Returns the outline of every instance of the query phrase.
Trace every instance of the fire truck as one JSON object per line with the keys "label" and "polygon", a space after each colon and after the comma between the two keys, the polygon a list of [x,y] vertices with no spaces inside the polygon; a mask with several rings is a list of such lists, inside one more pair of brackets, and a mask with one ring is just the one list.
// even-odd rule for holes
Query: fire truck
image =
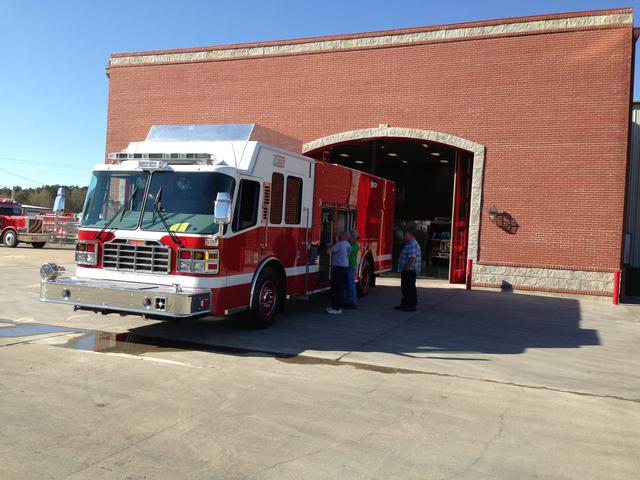
{"label": "fire truck", "polygon": [[21,242],[30,244],[35,248],[43,248],[46,243],[49,239],[49,235],[43,232],[43,222],[41,218],[37,217],[23,216],[21,204],[5,197],[0,197],[0,239],[4,246],[12,248],[16,247]]}
{"label": "fire truck", "polygon": [[254,124],[232,125],[154,125],[144,141],[131,143],[124,151],[109,155],[109,162],[95,166],[81,217],[75,255],[76,277],[64,276],[64,268],[48,262],[41,267],[41,300],[72,305],[77,309],[104,313],[136,314],[153,319],[231,315],[240,312],[256,328],[269,326],[290,297],[307,296],[330,288],[330,246],[342,230],[356,229],[359,234],[360,252],[356,277],[360,297],[375,285],[375,275],[391,269],[392,233],[395,196],[395,183],[357,170],[315,160],[280,148],[279,134]]}

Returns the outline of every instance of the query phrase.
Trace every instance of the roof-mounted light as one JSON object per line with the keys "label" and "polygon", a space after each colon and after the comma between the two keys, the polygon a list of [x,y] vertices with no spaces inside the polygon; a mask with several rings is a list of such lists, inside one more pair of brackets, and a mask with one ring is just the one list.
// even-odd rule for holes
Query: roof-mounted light
{"label": "roof-mounted light", "polygon": [[[215,159],[213,155],[208,153],[136,153],[117,152],[108,154],[108,159],[115,163],[120,163],[124,161],[135,160],[149,161],[148,166],[143,168],[159,168],[160,163],[171,164],[204,164],[211,165]],[[156,161],[157,165],[152,165],[152,161]]]}

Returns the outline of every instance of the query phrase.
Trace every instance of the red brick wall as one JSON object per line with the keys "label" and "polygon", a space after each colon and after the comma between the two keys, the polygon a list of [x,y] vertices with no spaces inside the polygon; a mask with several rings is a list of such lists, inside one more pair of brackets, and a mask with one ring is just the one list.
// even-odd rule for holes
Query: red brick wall
{"label": "red brick wall", "polygon": [[[476,39],[408,46],[207,62],[111,68],[107,149],[113,152],[145,137],[151,124],[255,122],[306,142],[335,133],[385,124],[450,133],[487,146],[479,259],[481,263],[594,270],[618,268],[621,254],[631,73],[632,27],[621,27]],[[485,220],[486,212],[491,204],[513,216],[521,227],[515,236],[507,234]]]}

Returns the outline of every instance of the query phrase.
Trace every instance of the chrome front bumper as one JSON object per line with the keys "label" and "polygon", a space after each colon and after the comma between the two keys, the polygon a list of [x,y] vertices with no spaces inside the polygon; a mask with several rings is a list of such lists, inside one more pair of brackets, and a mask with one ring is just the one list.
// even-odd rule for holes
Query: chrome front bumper
{"label": "chrome front bumper", "polygon": [[98,311],[106,313],[125,313],[172,318],[178,318],[207,315],[211,308],[211,291],[204,289],[192,289],[130,282],[85,280],[72,277],[60,277],[53,280],[41,281],[40,300],[44,302],[58,303],[72,305],[81,309]]}

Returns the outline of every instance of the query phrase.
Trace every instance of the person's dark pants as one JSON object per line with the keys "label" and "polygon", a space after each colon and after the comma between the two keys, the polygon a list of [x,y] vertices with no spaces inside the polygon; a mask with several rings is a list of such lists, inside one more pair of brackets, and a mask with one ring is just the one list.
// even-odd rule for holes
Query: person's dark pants
{"label": "person's dark pants", "polygon": [[401,271],[401,284],[402,298],[401,305],[406,308],[415,309],[417,304],[416,274],[416,273],[413,269],[409,271]]}
{"label": "person's dark pants", "polygon": [[332,308],[336,310],[342,309],[345,301],[345,293],[348,286],[348,267],[333,266],[331,274],[331,284],[332,304]]}

